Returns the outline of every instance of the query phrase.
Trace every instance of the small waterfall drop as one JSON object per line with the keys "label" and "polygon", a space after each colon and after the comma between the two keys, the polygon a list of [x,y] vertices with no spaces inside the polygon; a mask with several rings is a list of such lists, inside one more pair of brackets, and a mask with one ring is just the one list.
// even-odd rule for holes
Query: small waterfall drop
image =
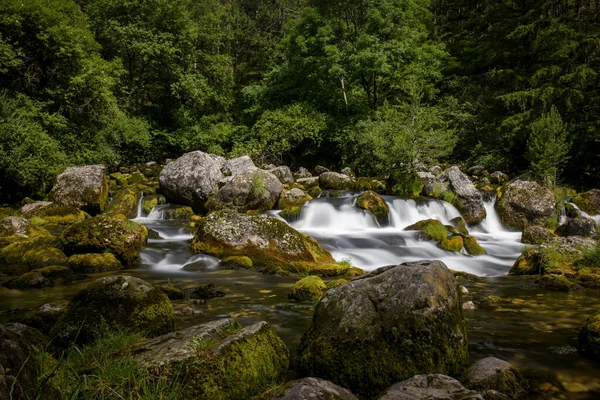
{"label": "small waterfall drop", "polygon": [[[583,211],[574,203],[569,202],[568,204],[574,207],[574,208],[580,212],[582,217],[587,218],[594,220],[597,225],[600,224],[600,214],[591,215]],[[565,222],[566,222],[566,207],[562,209],[565,215],[565,219],[560,221],[561,224]],[[561,219],[562,217],[562,212],[561,214]]]}
{"label": "small waterfall drop", "polygon": [[161,205],[156,205],[150,212],[147,217],[148,220],[158,221],[160,220],[164,220],[165,218],[165,211],[169,206],[170,208],[170,204],[159,204]]}
{"label": "small waterfall drop", "polygon": [[399,228],[404,228],[419,221],[427,219],[436,219],[447,225],[451,219],[462,216],[457,209],[449,203],[439,200],[431,199],[424,201],[417,201],[410,199],[407,200],[401,199],[386,200],[390,210],[390,214],[391,226]]}
{"label": "small waterfall drop", "polygon": [[142,192],[139,200],[137,206],[136,220],[142,219],[144,216],[142,204],[143,203],[144,193]]}

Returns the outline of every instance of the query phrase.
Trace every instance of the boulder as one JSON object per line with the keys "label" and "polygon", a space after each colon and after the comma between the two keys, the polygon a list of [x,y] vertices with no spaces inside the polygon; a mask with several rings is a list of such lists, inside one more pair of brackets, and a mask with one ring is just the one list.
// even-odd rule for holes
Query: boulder
{"label": "boulder", "polygon": [[339,173],[333,172],[325,172],[319,175],[319,186],[324,190],[330,189],[333,190],[347,190],[351,189],[353,179],[345,175]]}
{"label": "boulder", "polygon": [[49,287],[53,286],[52,282],[47,278],[40,273],[36,271],[32,271],[24,274],[20,276],[16,279],[10,281],[5,284],[6,287],[14,289],[37,289],[42,288]]}
{"label": "boulder", "polygon": [[180,397],[190,399],[194,398],[215,400],[246,399],[262,393],[271,385],[281,383],[286,375],[289,362],[287,348],[283,342],[265,321],[242,328],[232,320],[225,319],[194,326],[149,340],[133,350],[133,358],[143,368],[150,370],[154,375],[165,376],[170,380],[181,382],[183,387]]}
{"label": "boulder", "polygon": [[226,176],[234,176],[242,174],[246,172],[251,169],[256,169],[255,165],[249,156],[244,156],[235,158],[225,161],[220,171]]}
{"label": "boulder", "polygon": [[322,377],[349,389],[360,397],[371,398],[394,383],[412,376],[416,373],[460,373],[468,358],[466,332],[457,280],[441,261],[418,261],[380,268],[337,288],[328,290],[323,298],[317,305],[310,328],[304,335],[298,348],[297,367],[305,375]]}
{"label": "boulder", "polygon": [[291,291],[288,295],[289,299],[300,301],[318,301],[322,297],[324,293],[327,289],[327,287],[321,278],[317,276],[308,276],[300,280],[295,283]]}
{"label": "boulder", "polygon": [[295,179],[308,178],[312,177],[312,175],[309,170],[303,167],[300,167],[293,175]]}
{"label": "boulder", "polygon": [[5,237],[9,237],[14,236],[24,238],[28,238],[30,234],[32,228],[32,224],[25,218],[18,217],[12,216],[0,219],[0,236]]}
{"label": "boulder", "polygon": [[119,270],[123,268],[121,263],[112,253],[92,253],[90,254],[75,254],[68,258],[67,265],[77,274],[84,274],[101,272]]}
{"label": "boulder", "polygon": [[129,219],[137,217],[137,207],[142,194],[140,190],[132,186],[127,187],[121,188],[115,192],[112,199],[106,209],[106,214],[115,216],[122,215]]}
{"label": "boulder", "polygon": [[161,193],[165,195],[171,202],[190,206],[197,212],[203,211],[205,204],[210,194],[218,188],[219,181],[223,178],[221,170],[226,160],[222,157],[198,151],[194,151],[183,155],[174,161],[166,165],[161,172],[159,180]]}
{"label": "boulder", "polygon": [[522,243],[531,244],[540,244],[548,242],[557,236],[547,229],[543,227],[539,226],[527,226],[523,231],[522,237],[521,239]]}
{"label": "boulder", "polygon": [[328,251],[320,246],[314,239],[293,229],[283,221],[273,218],[240,214],[227,210],[210,213],[199,224],[193,240],[190,246],[193,252],[211,255],[222,259],[231,256],[248,256],[252,262],[252,269],[268,273],[297,272],[309,272],[317,268],[321,264],[333,263],[334,259]]}
{"label": "boulder", "polygon": [[344,167],[340,172],[340,173],[349,177],[353,178],[356,176],[350,167]]}
{"label": "boulder", "polygon": [[572,198],[572,202],[576,204],[579,208],[581,210],[591,215],[600,214],[600,189],[592,189],[590,191],[578,194]]}
{"label": "boulder", "polygon": [[15,275],[20,275],[36,268],[50,265],[61,264],[65,263],[65,256],[63,252],[56,247],[60,246],[60,240],[43,229],[35,228],[33,225],[30,230],[28,238],[18,237],[17,240],[0,249],[0,274]]}
{"label": "boulder", "polygon": [[432,374],[428,375],[417,375],[411,378],[398,383],[387,389],[378,400],[484,400],[483,396],[474,391],[466,389],[460,382],[451,377],[439,374]]}
{"label": "boulder", "polygon": [[15,319],[16,321],[39,330],[42,334],[48,335],[52,327],[60,317],[66,310],[68,302],[55,303],[48,303],[43,305],[36,309],[27,312]]}
{"label": "boulder", "polygon": [[474,165],[467,170],[468,175],[479,177],[488,175],[488,172],[487,172],[485,167],[481,165]]}
{"label": "boulder", "polygon": [[269,172],[270,172],[278,178],[282,184],[293,184],[295,180],[293,175],[288,166],[280,166],[269,170]]}
{"label": "boulder", "polygon": [[59,205],[77,207],[90,214],[94,215],[104,211],[108,197],[108,183],[105,166],[99,165],[90,165],[79,167],[69,167],[57,177],[56,183],[50,193],[52,200]]}
{"label": "boulder", "polygon": [[600,312],[598,312],[587,319],[579,335],[579,349],[582,353],[591,358],[600,361]]}
{"label": "boulder", "polygon": [[550,190],[536,183],[536,182],[518,180],[509,184],[505,189],[500,199],[497,204],[497,209],[502,222],[508,227],[512,229],[521,229],[531,225],[546,225],[550,218],[557,217],[557,213],[554,193]]}
{"label": "boulder", "polygon": [[351,392],[329,381],[318,378],[310,377],[288,382],[280,387],[269,391],[261,396],[257,396],[256,400],[298,400],[302,399],[319,400],[359,400]]}
{"label": "boulder", "polygon": [[500,171],[495,171],[489,175],[489,179],[490,183],[498,185],[501,185],[507,182],[508,182],[508,175],[507,175]]}
{"label": "boulder", "polygon": [[509,363],[494,357],[488,357],[479,360],[472,365],[466,372],[463,382],[467,388],[482,392],[488,390],[493,390],[502,393],[510,398],[516,398],[524,392],[526,387],[526,382],[518,371]]}
{"label": "boulder", "polygon": [[387,204],[383,198],[378,194],[373,191],[368,190],[360,194],[356,201],[355,205],[359,208],[367,211],[374,215],[380,225],[385,225],[389,224],[389,208]]}
{"label": "boulder", "polygon": [[190,299],[201,299],[205,300],[217,297],[223,297],[227,294],[220,290],[213,284],[207,284],[199,286],[192,291],[190,295]]}
{"label": "boulder", "polygon": [[132,266],[139,258],[139,254],[143,246],[147,241],[148,234],[147,230],[144,226],[131,221],[114,218],[106,215],[101,215],[96,217],[84,220],[76,223],[68,227],[61,235],[61,241],[65,253],[69,255],[87,253],[103,253],[108,252],[114,254],[121,262],[125,266]]}
{"label": "boulder", "polygon": [[303,186],[304,188],[309,189],[315,187],[319,187],[319,177],[310,177],[306,178],[299,178],[297,179],[297,183]]}
{"label": "boulder", "polygon": [[19,210],[19,212],[22,216],[26,218],[30,218],[34,216],[37,216],[39,212],[45,209],[55,206],[55,203],[46,201],[35,201],[28,203],[24,204]]}
{"label": "boulder", "polygon": [[155,206],[152,212],[148,216],[149,218],[163,220],[188,220],[195,214],[192,208],[188,206],[172,204],[163,204]]}
{"label": "boulder", "polygon": [[143,213],[148,214],[158,205],[163,205],[166,203],[166,199],[164,196],[160,195],[147,195],[149,196],[144,196],[142,200],[142,209]]}
{"label": "boulder", "polygon": [[205,207],[210,210],[220,210],[228,208],[234,209],[240,212],[254,211],[257,212],[268,210],[275,206],[283,189],[283,185],[276,176],[269,172],[264,170],[254,169],[233,177],[222,187],[215,194],[211,195]]}
{"label": "boulder", "polygon": [[467,224],[473,224],[481,222],[486,216],[486,212],[481,193],[476,189],[474,185],[465,174],[462,173],[458,167],[454,166],[444,171],[448,178],[450,189],[456,193],[457,197],[454,202],[454,204],[461,213]]}
{"label": "boulder", "polygon": [[34,220],[36,225],[46,227],[50,229],[62,229],[71,224],[85,219],[88,215],[77,207],[71,206],[62,206],[52,202],[41,202],[41,201],[24,205],[19,211],[22,216]]}
{"label": "boulder", "polygon": [[555,231],[557,235],[565,237],[570,236],[593,237],[597,233],[596,222],[589,218],[580,217],[578,218],[570,218],[563,224],[558,227]]}
{"label": "boulder", "polygon": [[321,174],[327,172],[329,172],[329,169],[325,167],[318,165],[316,167],[315,165],[314,171],[315,175],[319,176]]}
{"label": "boulder", "polygon": [[169,281],[169,283],[162,285],[158,286],[159,289],[164,293],[165,293],[170,300],[180,300],[185,298],[184,292],[179,288],[175,286],[171,283]]}
{"label": "boulder", "polygon": [[283,218],[289,219],[293,219],[297,217],[300,212],[301,207],[308,201],[312,200],[312,197],[300,189],[296,188],[293,188],[289,190],[283,190],[279,199],[278,203],[278,207],[282,210],[280,214]]}
{"label": "boulder", "polygon": [[115,275],[98,279],[77,293],[68,306],[66,311],[51,330],[51,335],[59,346],[66,347],[73,343],[84,344],[89,343],[108,329],[125,328],[143,332],[145,336],[152,337],[168,333],[174,329],[174,314],[173,307],[167,296],[158,288],[145,281],[131,276]]}

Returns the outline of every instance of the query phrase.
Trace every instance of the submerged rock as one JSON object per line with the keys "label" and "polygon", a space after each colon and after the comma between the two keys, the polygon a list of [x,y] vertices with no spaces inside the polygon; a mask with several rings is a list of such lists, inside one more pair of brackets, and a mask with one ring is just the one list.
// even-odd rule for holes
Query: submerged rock
{"label": "submerged rock", "polygon": [[252,269],[269,273],[297,273],[314,271],[322,264],[334,263],[334,259],[328,251],[322,247],[311,237],[295,230],[281,220],[260,216],[255,216],[240,214],[230,210],[224,210],[211,213],[200,221],[194,238],[190,246],[193,252],[211,255],[222,259],[231,256],[245,256],[250,258],[252,262]]}
{"label": "submerged rock", "polygon": [[261,396],[257,396],[256,400],[299,400],[303,399],[316,400],[359,400],[351,392],[329,381],[318,378],[310,377],[288,382],[280,387],[269,391]]}
{"label": "submerged rock", "polygon": [[108,197],[108,184],[105,167],[101,165],[90,165],[79,167],[69,167],[57,177],[56,183],[50,193],[50,197],[59,205],[77,207],[93,215],[102,212],[105,208]]}
{"label": "submerged rock", "polygon": [[432,374],[428,375],[417,375],[411,378],[398,383],[387,389],[378,400],[484,400],[484,397],[474,391],[466,389],[460,382],[453,378],[440,374]]}
{"label": "submerged rock", "polygon": [[392,384],[418,373],[429,372],[459,374],[467,360],[467,343],[465,323],[462,313],[460,296],[455,278],[441,261],[418,261],[380,268],[362,277],[357,278],[338,288],[329,290],[317,305],[310,328],[302,338],[298,350],[297,365],[301,373],[310,376],[318,376],[336,383],[363,397],[372,397]]}
{"label": "submerged rock", "polygon": [[546,225],[550,219],[557,216],[555,197],[552,191],[534,182],[517,180],[506,187],[502,196],[497,204],[497,209],[502,222],[508,227],[512,229],[522,229],[531,225]]}
{"label": "submerged rock", "polygon": [[149,340],[133,350],[133,359],[141,365],[156,374],[181,382],[183,387],[182,398],[195,398],[217,400],[246,399],[264,392],[268,387],[282,382],[287,372],[289,362],[287,348],[283,342],[266,322],[262,322],[242,328],[234,321],[225,319],[194,326]]}
{"label": "submerged rock", "polygon": [[159,180],[161,191],[171,202],[190,206],[197,212],[204,210],[204,205],[212,191],[218,188],[219,181],[222,179],[222,174],[221,169],[225,163],[225,158],[199,151],[194,151],[183,155],[176,160],[166,165],[161,172]]}
{"label": "submerged rock", "polygon": [[108,329],[114,329],[119,327],[126,328],[142,332],[149,337],[161,335],[172,331],[174,327],[174,320],[173,307],[168,297],[160,289],[141,279],[129,276],[117,275],[98,279],[77,293],[69,304],[65,313],[52,329],[51,334],[58,345],[65,347],[73,343],[84,344],[89,343]]}
{"label": "submerged rock", "polygon": [[368,211],[373,214],[376,218],[380,225],[385,225],[389,224],[389,208],[387,204],[383,198],[378,194],[371,190],[361,193],[355,202],[357,207]]}
{"label": "submerged rock", "polygon": [[226,295],[226,293],[220,290],[213,284],[208,284],[199,286],[192,291],[189,298],[196,299],[209,299],[217,297],[222,297]]}
{"label": "submerged rock", "polygon": [[526,388],[526,382],[518,371],[509,363],[494,357],[488,357],[479,360],[472,365],[467,371],[465,375],[464,384],[468,388],[482,392],[488,390],[495,390],[511,398],[516,398],[524,392]]}
{"label": "submerged rock", "polygon": [[579,335],[579,350],[584,354],[596,360],[600,360],[600,312],[598,312],[587,319]]}

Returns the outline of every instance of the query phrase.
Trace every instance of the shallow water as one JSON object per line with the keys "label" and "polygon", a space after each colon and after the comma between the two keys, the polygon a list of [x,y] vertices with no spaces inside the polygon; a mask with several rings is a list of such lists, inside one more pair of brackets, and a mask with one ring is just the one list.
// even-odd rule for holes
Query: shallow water
{"label": "shallow water", "polygon": [[[472,359],[495,356],[509,361],[529,374],[546,374],[562,390],[561,383],[580,383],[589,392],[560,394],[563,398],[576,399],[599,398],[589,390],[600,390],[600,366],[582,357],[575,351],[579,329],[594,309],[598,309],[599,291],[560,293],[545,290],[533,285],[530,279],[506,276],[511,265],[521,252],[520,234],[503,229],[491,202],[487,203],[488,217],[480,226],[469,228],[489,254],[475,257],[443,251],[431,242],[418,240],[417,232],[403,230],[406,226],[425,218],[436,218],[446,223],[459,214],[450,204],[435,200],[423,202],[386,197],[391,209],[391,226],[380,228],[373,217],[353,206],[356,196],[350,195],[343,198],[316,199],[304,207],[298,220],[290,225],[312,235],[332,252],[337,260],[347,258],[368,271],[380,266],[421,259],[441,259],[451,268],[486,276],[480,283],[464,282],[476,302],[492,294],[508,300],[495,306],[480,305],[475,311],[465,311]],[[218,260],[208,256],[191,254],[188,245],[192,235],[185,230],[182,222],[151,219],[157,214],[145,216],[140,212],[136,220],[159,233],[162,239],[151,239],[142,252],[140,265],[137,269],[93,275],[93,279],[115,273],[125,273],[159,284],[170,282],[189,290],[197,285],[211,283],[226,292],[226,296],[201,302],[190,300],[174,301],[177,327],[181,328],[225,317],[235,318],[243,325],[265,320],[273,327],[293,351],[310,324],[314,306],[288,301],[287,294],[298,278],[267,275],[241,270],[220,270],[216,267]],[[90,281],[69,284],[57,283],[56,287],[25,291],[0,288],[0,322],[10,319],[7,310],[34,308],[49,302],[69,299]],[[205,269],[193,272],[180,270],[184,265],[193,262],[201,263]],[[183,315],[188,306],[194,310],[194,315]],[[275,218],[278,212],[269,212]]]}

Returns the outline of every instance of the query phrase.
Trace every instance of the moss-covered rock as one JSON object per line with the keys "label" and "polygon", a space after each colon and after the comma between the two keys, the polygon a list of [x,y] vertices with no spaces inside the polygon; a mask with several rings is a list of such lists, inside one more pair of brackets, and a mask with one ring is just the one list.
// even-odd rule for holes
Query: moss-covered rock
{"label": "moss-covered rock", "polygon": [[190,298],[195,299],[201,299],[205,300],[217,297],[223,297],[227,294],[221,290],[213,284],[204,284],[206,285],[201,285],[195,288],[190,294]]}
{"label": "moss-covered rock", "polygon": [[547,229],[543,227],[539,226],[527,226],[523,231],[521,242],[529,244],[540,244],[548,242],[557,236]]}
{"label": "moss-covered rock", "polygon": [[454,227],[458,233],[462,234],[463,235],[469,235],[469,234],[465,220],[461,217],[458,217],[454,218],[449,221],[450,225]]}
{"label": "moss-covered rock", "polygon": [[503,223],[508,227],[512,229],[522,229],[528,226],[535,225],[546,225],[549,220],[557,217],[558,213],[556,206],[556,202],[554,193],[548,189],[534,182],[517,180],[511,183],[504,188],[496,207]]}
{"label": "moss-covered rock", "polygon": [[165,204],[163,205],[159,205],[154,208],[152,212],[149,216],[154,219],[169,220],[187,220],[191,219],[194,215],[193,209],[191,207],[187,206],[172,204]]}
{"label": "moss-covered rock", "polygon": [[285,210],[293,208],[299,209],[301,207],[308,201],[312,200],[312,197],[307,194],[303,191],[297,188],[293,188],[289,190],[283,190],[279,199],[278,204],[278,209]]}
{"label": "moss-covered rock", "polygon": [[120,327],[142,332],[150,338],[173,331],[174,321],[173,307],[167,296],[158,288],[138,278],[127,276],[117,275],[98,279],[77,293],[69,304],[66,312],[52,329],[51,334],[57,344],[64,347],[74,343],[82,344],[89,343],[108,329],[112,329]]}
{"label": "moss-covered rock", "polygon": [[37,271],[32,271],[24,274],[15,279],[10,281],[5,284],[6,287],[16,289],[37,289],[42,288],[49,287],[53,286],[52,282]]}
{"label": "moss-covered rock", "polygon": [[288,298],[295,300],[302,301],[318,301],[322,297],[324,293],[327,289],[327,287],[321,278],[317,276],[308,276],[296,282],[293,287],[291,291],[288,295]]}
{"label": "moss-covered rock", "polygon": [[572,202],[576,204],[579,208],[581,210],[591,215],[600,214],[600,189],[593,189],[589,191],[575,195],[572,199]]}
{"label": "moss-covered rock", "polygon": [[[377,400],[482,400],[485,398],[476,392],[466,388],[457,380],[449,376],[438,374],[429,374],[427,375],[416,375],[409,379],[400,382],[393,385],[384,392]],[[485,397],[486,400],[509,400],[502,395],[495,397]]]}
{"label": "moss-covered rock", "polygon": [[[44,230],[39,230],[36,234],[32,234],[29,238],[14,242],[5,247],[0,250],[0,273],[8,275],[20,275],[42,265],[45,258],[43,256],[45,252],[56,256],[58,261],[62,261],[63,254],[57,248],[60,244],[58,239]],[[26,260],[23,258],[30,250],[31,252]],[[29,265],[26,261],[29,261],[33,264]],[[49,261],[51,257],[46,258]]]}
{"label": "moss-covered rock", "polygon": [[566,276],[562,275],[552,274],[545,274],[538,278],[538,284],[542,287],[549,290],[568,292],[569,291],[580,290],[583,288],[578,284],[569,280]]}
{"label": "moss-covered rock", "polygon": [[350,189],[358,191],[371,191],[382,192],[386,190],[386,186],[384,182],[380,180],[372,178],[364,177],[358,177],[351,183]]}
{"label": "moss-covered rock", "polygon": [[439,245],[442,249],[453,252],[458,252],[463,249],[464,242],[462,237],[460,236],[455,236],[451,238],[443,240],[439,243]]}
{"label": "moss-covered rock", "polygon": [[596,360],[600,360],[600,312],[598,312],[587,319],[579,335],[579,350],[584,354]]}
{"label": "moss-covered rock", "polygon": [[468,369],[465,375],[464,384],[467,388],[483,392],[489,390],[494,390],[503,394],[512,399],[517,398],[526,391],[527,383],[519,371],[507,362],[493,357],[487,357],[476,362]]}
{"label": "moss-covered rock", "polygon": [[0,220],[0,246],[5,246],[14,242],[25,241],[42,236],[51,236],[45,229],[35,227],[31,222],[24,218],[11,216],[12,217],[7,217]]}
{"label": "moss-covered rock", "polygon": [[55,265],[65,265],[67,261],[66,255],[60,250],[56,248],[48,247],[39,247],[37,248],[33,248],[29,250],[24,254],[22,259],[24,263],[28,265],[32,269]]}
{"label": "moss-covered rock", "polygon": [[134,350],[134,359],[143,367],[161,376],[167,376],[172,380],[181,381],[183,386],[181,397],[217,400],[246,399],[264,392],[267,388],[280,383],[284,380],[289,365],[287,348],[283,342],[265,321],[243,328],[231,320],[220,320],[192,327],[147,341]]}
{"label": "moss-covered rock", "polygon": [[181,289],[170,283],[158,286],[159,289],[164,293],[165,293],[170,300],[177,300],[184,299],[184,293]]}
{"label": "moss-covered rock", "polygon": [[142,201],[142,210],[145,214],[149,214],[152,210],[152,209],[158,205],[166,204],[166,200],[164,196],[155,194],[153,195],[144,196],[144,197]]}
{"label": "moss-covered rock", "polygon": [[372,398],[390,385],[419,373],[431,372],[456,374],[460,373],[468,358],[466,331],[457,284],[450,271],[439,261],[421,261],[380,268],[360,278],[356,278],[339,288],[328,290],[316,307],[311,326],[302,339],[298,349],[297,366],[300,372],[306,376],[318,376],[336,383],[365,398]]}
{"label": "moss-covered rock", "polygon": [[221,263],[230,267],[243,268],[248,269],[252,269],[253,265],[252,261],[249,257],[245,256],[231,256],[223,259]]}
{"label": "moss-covered rock", "polygon": [[380,225],[385,225],[389,224],[389,208],[387,204],[380,195],[373,191],[369,190],[362,193],[357,199],[355,205],[359,208],[368,211],[374,215]]}
{"label": "moss-covered rock", "polygon": [[66,301],[52,304],[45,304],[38,308],[27,312],[22,315],[16,317],[15,321],[37,329],[45,335],[49,335],[51,328],[66,310],[68,304]]}
{"label": "moss-covered rock", "polygon": [[333,289],[341,286],[349,282],[347,279],[336,279],[334,280],[325,282],[326,287],[329,291],[329,289]]}
{"label": "moss-covered rock", "polygon": [[260,216],[255,216],[239,214],[230,210],[224,210],[211,213],[199,223],[195,236],[190,246],[193,252],[206,254],[221,258],[233,256],[246,256],[252,260],[252,269],[268,273],[309,273],[320,265],[335,263],[330,253],[322,247],[311,237],[295,230],[281,220]]}
{"label": "moss-covered rock", "polygon": [[466,235],[462,237],[465,250],[471,255],[481,255],[486,254],[486,252],[484,248],[479,244],[477,240],[474,236]]}
{"label": "moss-covered rock", "polygon": [[113,193],[113,197],[106,209],[105,213],[112,216],[119,215],[123,215],[127,218],[135,218],[137,214],[137,207],[141,196],[141,192],[133,186],[127,186],[129,187],[124,187],[117,190]]}
{"label": "moss-covered rock", "polygon": [[67,277],[74,272],[68,267],[63,265],[52,265],[33,270],[32,272],[37,272],[41,274],[46,278],[52,281],[58,279]]}
{"label": "moss-covered rock", "polygon": [[557,235],[566,237],[571,236],[592,237],[596,236],[597,230],[596,223],[593,219],[589,218],[577,217],[579,218],[568,218],[566,222],[558,227],[555,231]]}
{"label": "moss-covered rock", "polygon": [[80,274],[84,274],[109,271],[119,270],[123,268],[121,263],[112,253],[90,253],[86,254],[76,254],[69,257],[67,263],[74,273]]}
{"label": "moss-covered rock", "polygon": [[63,229],[67,226],[84,219],[89,216],[77,207],[71,206],[63,206],[50,202],[40,202],[25,204],[19,211],[24,217],[29,218],[37,226],[41,226],[50,229]]}
{"label": "moss-covered rock", "polygon": [[308,189],[308,194],[313,198],[317,198],[321,195],[322,191],[322,190],[319,186],[315,186]]}
{"label": "moss-covered rock", "polygon": [[84,220],[70,226],[61,234],[61,241],[64,251],[68,255],[87,253],[102,253],[109,252],[113,254],[126,266],[132,266],[139,258],[139,254],[143,245],[147,242],[148,232],[144,226],[131,221],[123,220],[106,215],[101,215],[94,218]]}

